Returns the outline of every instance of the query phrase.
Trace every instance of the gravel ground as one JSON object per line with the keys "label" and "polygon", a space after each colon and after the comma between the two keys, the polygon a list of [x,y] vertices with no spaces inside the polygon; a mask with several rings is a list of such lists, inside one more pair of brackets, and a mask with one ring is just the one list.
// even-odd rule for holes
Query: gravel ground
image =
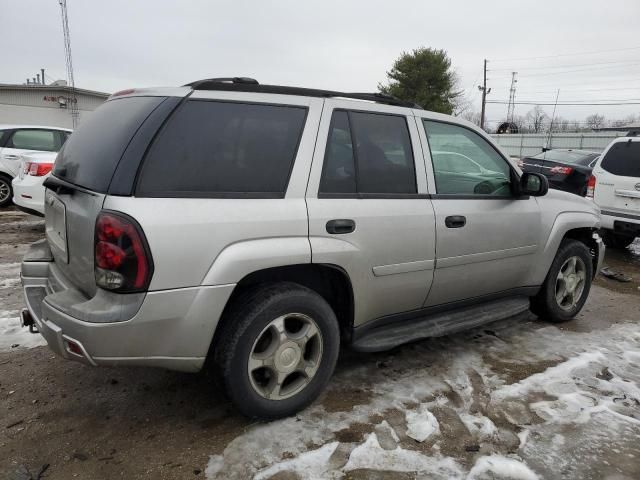
{"label": "gravel ground", "polygon": [[318,402],[294,418],[268,423],[255,423],[239,416],[206,374],[191,375],[152,369],[93,368],[60,359],[42,345],[39,335],[26,335],[17,329],[17,313],[23,304],[19,281],[19,262],[29,243],[43,237],[43,221],[14,211],[0,211],[0,432],[0,477],[14,479],[101,479],[124,478],[185,479],[289,479],[532,478],[640,479],[640,243],[623,252],[607,252],[606,264],[634,278],[625,284],[599,277],[584,311],[573,321],[553,326],[528,314],[449,337],[424,341],[381,354],[366,355],[343,351],[331,386]]}

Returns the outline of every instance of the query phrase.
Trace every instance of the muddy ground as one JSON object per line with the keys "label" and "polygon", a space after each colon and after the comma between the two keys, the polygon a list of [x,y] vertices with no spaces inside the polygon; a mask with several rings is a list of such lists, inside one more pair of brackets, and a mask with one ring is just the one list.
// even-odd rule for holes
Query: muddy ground
{"label": "muddy ground", "polygon": [[[0,353],[0,478],[22,479],[201,478],[261,478],[284,479],[311,478],[589,478],[640,479],[640,245],[637,241],[628,251],[607,251],[606,264],[632,277],[628,284],[598,276],[586,307],[576,319],[563,325],[551,325],[528,314],[453,336],[421,342],[381,354],[366,355],[343,351],[331,387],[312,407],[293,418],[265,424],[250,421],[238,414],[205,374],[196,375],[141,368],[93,368],[58,358],[44,346],[30,348],[17,344]],[[10,211],[0,212],[0,311],[9,319],[23,306],[16,268],[29,243],[43,237],[43,223],[37,218]],[[412,438],[420,428],[432,431],[422,442]]]}

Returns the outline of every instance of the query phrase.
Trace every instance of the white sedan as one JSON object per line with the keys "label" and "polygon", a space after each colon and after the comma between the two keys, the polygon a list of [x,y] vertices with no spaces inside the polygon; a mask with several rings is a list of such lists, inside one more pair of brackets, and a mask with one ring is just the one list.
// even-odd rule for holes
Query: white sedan
{"label": "white sedan", "polygon": [[18,174],[12,181],[13,194],[13,203],[21,210],[34,215],[44,216],[44,191],[43,182],[51,173],[57,154],[57,152],[34,152],[21,155],[21,165]]}

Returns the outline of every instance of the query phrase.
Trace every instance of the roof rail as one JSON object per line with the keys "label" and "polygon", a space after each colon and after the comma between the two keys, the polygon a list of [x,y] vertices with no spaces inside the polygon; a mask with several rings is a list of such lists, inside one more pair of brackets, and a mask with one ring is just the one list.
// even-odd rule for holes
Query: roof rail
{"label": "roof rail", "polygon": [[195,90],[212,90],[280,94],[327,98],[338,97],[370,101],[378,103],[409,108],[422,109],[422,107],[412,102],[407,102],[387,94],[381,93],[360,93],[356,92],[352,93],[315,89],[274,85],[263,85],[258,83],[255,79],[244,77],[224,77],[220,78],[214,78],[195,81],[185,85],[191,87]]}

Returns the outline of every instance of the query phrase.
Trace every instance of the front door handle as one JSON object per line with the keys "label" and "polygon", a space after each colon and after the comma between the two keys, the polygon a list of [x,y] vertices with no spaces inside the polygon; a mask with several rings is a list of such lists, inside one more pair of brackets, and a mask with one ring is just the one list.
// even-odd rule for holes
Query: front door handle
{"label": "front door handle", "polygon": [[19,157],[18,155],[14,155],[6,154],[5,157],[5,159],[11,160],[15,160],[19,159]]}
{"label": "front door handle", "polygon": [[331,234],[343,234],[352,233],[355,229],[356,224],[354,220],[348,219],[335,219],[327,222],[326,227],[326,231]]}
{"label": "front door handle", "polygon": [[465,226],[466,222],[466,216],[456,215],[454,216],[447,216],[445,219],[445,223],[446,227],[451,228],[460,228]]}

